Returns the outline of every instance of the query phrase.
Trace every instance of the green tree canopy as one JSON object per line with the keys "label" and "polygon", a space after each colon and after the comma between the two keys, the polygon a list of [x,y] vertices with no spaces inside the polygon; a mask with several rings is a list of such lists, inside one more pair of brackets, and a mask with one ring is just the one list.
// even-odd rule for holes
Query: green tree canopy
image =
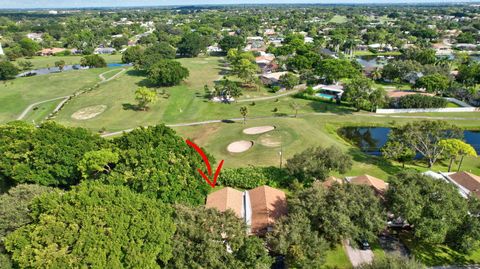
{"label": "green tree canopy", "polygon": [[125,63],[137,63],[142,59],[145,50],[140,46],[129,46],[125,51],[122,56],[122,62]]}
{"label": "green tree canopy", "polygon": [[337,147],[332,146],[327,148],[320,147],[314,148],[310,148],[300,153],[296,154],[290,159],[287,162],[286,167],[288,172],[304,183],[309,184],[316,180],[320,180],[322,181],[329,176],[331,172],[336,171],[342,173],[348,172],[352,165],[352,161],[350,156],[342,152]]}
{"label": "green tree canopy", "polygon": [[171,215],[173,210],[160,202],[135,193],[122,186],[104,185],[98,182],[86,182],[65,193],[56,192],[44,195],[36,199],[32,206],[32,212],[33,222],[19,229],[7,236],[5,242],[6,250],[12,253],[12,258],[19,267],[23,268],[27,267],[42,268],[94,267],[102,268],[111,267],[119,268],[126,267],[160,268],[156,261],[167,262],[172,256],[171,238],[174,234],[175,228]]}
{"label": "green tree canopy", "polygon": [[150,81],[154,84],[158,86],[173,86],[179,84],[181,81],[189,76],[189,70],[181,65],[178,61],[163,59],[156,62],[155,64],[151,65],[147,71],[147,76]]}
{"label": "green tree canopy", "polygon": [[285,257],[285,261],[288,268],[320,268],[325,262],[325,256],[328,246],[324,239],[319,236],[317,231],[313,231],[311,222],[303,213],[294,213],[277,221],[272,232],[267,234],[267,240],[268,244],[274,253],[282,255]]}
{"label": "green tree canopy", "polygon": [[287,90],[291,90],[292,89],[300,83],[300,81],[299,77],[292,73],[287,73],[283,75],[281,75],[279,80],[280,84],[284,86]]}
{"label": "green tree canopy", "polygon": [[446,242],[447,236],[461,227],[465,218],[469,214],[468,209],[468,200],[464,199],[459,193],[457,187],[444,181],[425,176],[415,173],[403,173],[389,179],[389,188],[386,194],[390,212],[394,212],[398,216],[403,218],[414,227],[413,234],[416,240],[433,244],[438,244]]}
{"label": "green tree canopy", "polygon": [[357,76],[345,84],[344,93],[341,98],[346,101],[351,103],[358,110],[363,109],[373,111],[379,106],[381,106],[386,103],[386,94],[384,90],[380,88],[375,88],[371,80],[363,76]]}
{"label": "green tree canopy", "polygon": [[197,33],[193,32],[192,33],[188,33],[183,36],[181,40],[177,46],[178,48],[178,52],[183,56],[191,57],[195,57],[206,49],[207,45],[207,39],[203,36]]}
{"label": "green tree canopy", "polygon": [[53,122],[48,122],[43,124],[36,128],[32,125],[21,122],[13,122],[0,127],[0,167],[0,179],[5,180],[13,184],[24,183],[33,183],[50,186],[67,186],[77,184],[81,178],[81,174],[77,166],[79,162],[87,152],[101,149],[106,145],[107,141],[85,129],[79,128],[67,128]]}
{"label": "green tree canopy", "polygon": [[446,92],[449,87],[450,82],[449,78],[443,75],[439,74],[433,74],[431,75],[427,75],[420,78],[416,81],[415,88],[424,88],[427,92],[432,93],[438,94]]}
{"label": "green tree canopy", "polygon": [[[210,187],[200,176],[197,169],[204,169],[205,165],[202,159],[195,150],[188,146],[182,138],[176,135],[175,131],[163,125],[153,127],[136,129],[113,140],[113,145],[118,149],[119,159],[114,169],[107,175],[102,176],[103,181],[115,184],[123,184],[138,192],[168,203],[180,202],[193,205],[203,204]],[[215,160],[210,155],[209,160],[214,167]]]}
{"label": "green tree canopy", "polygon": [[156,91],[148,88],[146,87],[139,87],[135,92],[135,98],[138,102],[138,108],[144,111],[148,109],[148,104],[152,104],[156,102],[158,100],[158,96]]}
{"label": "green tree canopy", "polygon": [[19,72],[18,68],[13,64],[11,62],[5,61],[0,61],[0,80],[5,80],[14,79],[15,77]]}
{"label": "green tree canopy", "polygon": [[378,234],[385,226],[383,210],[379,198],[375,195],[373,190],[366,186],[347,184],[341,185],[335,184],[328,189],[324,188],[321,184],[314,184],[312,187],[302,190],[288,201],[289,209],[289,214],[304,214],[310,221],[313,230],[318,232],[321,237],[322,237],[333,246],[345,239],[366,239],[370,241],[376,240]]}
{"label": "green tree canopy", "polygon": [[444,149],[440,146],[440,142],[445,139],[456,138],[462,138],[464,133],[456,126],[445,121],[434,121],[424,120],[408,123],[401,127],[392,129],[392,134],[391,138],[397,142],[404,144],[404,146],[413,150],[421,154],[426,160],[429,166],[431,168],[442,155]]}
{"label": "green tree canopy", "polygon": [[82,58],[81,61],[81,66],[93,68],[102,68],[107,66],[105,59],[98,55],[94,54],[95,55],[88,55]]}
{"label": "green tree canopy", "polygon": [[451,160],[450,161],[448,170],[450,173],[452,164],[457,158],[461,156],[462,158],[459,165],[458,170],[460,170],[461,164],[463,160],[464,156],[468,156],[477,157],[477,154],[474,148],[470,145],[458,139],[444,139],[446,140],[441,140],[439,144],[443,149],[443,153],[446,158]]}
{"label": "green tree canopy", "polygon": [[206,209],[203,207],[189,207],[181,205],[176,205],[174,216],[177,229],[172,241],[173,243],[173,255],[175,258],[170,260],[165,268],[177,268],[181,269],[196,268],[248,268],[269,269],[273,261],[266,249],[262,240],[255,237],[249,237],[246,232],[247,228],[243,221],[237,217],[232,211],[221,213],[214,209]]}
{"label": "green tree canopy", "polygon": [[241,36],[233,36],[227,35],[222,38],[219,43],[219,47],[223,50],[221,51],[227,52],[231,49],[242,49],[245,47],[246,43],[245,38]]}
{"label": "green tree canopy", "polygon": [[324,78],[328,83],[332,83],[337,81],[343,78],[352,78],[360,74],[360,72],[353,63],[347,60],[337,59],[323,59],[318,65],[316,69],[316,74]]}

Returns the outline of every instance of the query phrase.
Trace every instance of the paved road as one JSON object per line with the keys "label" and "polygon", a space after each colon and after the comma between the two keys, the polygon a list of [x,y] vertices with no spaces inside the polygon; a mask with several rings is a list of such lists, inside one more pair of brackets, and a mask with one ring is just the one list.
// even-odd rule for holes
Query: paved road
{"label": "paved road", "polygon": [[366,263],[370,263],[373,261],[373,257],[374,257],[373,251],[369,250],[364,250],[356,249],[350,246],[349,242],[344,242],[344,246],[346,250],[348,256],[354,268],[362,264]]}

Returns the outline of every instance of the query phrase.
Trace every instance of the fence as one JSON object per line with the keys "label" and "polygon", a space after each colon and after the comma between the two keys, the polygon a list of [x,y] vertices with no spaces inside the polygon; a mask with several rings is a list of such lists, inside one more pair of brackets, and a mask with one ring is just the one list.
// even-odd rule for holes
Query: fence
{"label": "fence", "polygon": [[476,107],[461,107],[459,108],[436,108],[416,109],[378,109],[377,108],[376,113],[381,114],[387,114],[406,113],[419,113],[440,112],[480,112],[480,108]]}

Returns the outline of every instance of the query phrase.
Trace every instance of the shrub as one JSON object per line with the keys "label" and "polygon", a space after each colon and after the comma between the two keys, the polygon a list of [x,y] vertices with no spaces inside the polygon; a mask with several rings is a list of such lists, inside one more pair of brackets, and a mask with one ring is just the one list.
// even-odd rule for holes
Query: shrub
{"label": "shrub", "polygon": [[443,108],[447,106],[447,100],[443,98],[418,94],[410,95],[401,97],[391,103],[391,106],[399,108]]}
{"label": "shrub", "polygon": [[258,187],[258,186],[267,185],[274,187],[286,186],[287,182],[288,175],[285,170],[280,169],[275,167],[249,167],[243,168],[227,169],[223,170],[217,183],[222,186],[227,186],[235,188],[246,189],[250,189]]}

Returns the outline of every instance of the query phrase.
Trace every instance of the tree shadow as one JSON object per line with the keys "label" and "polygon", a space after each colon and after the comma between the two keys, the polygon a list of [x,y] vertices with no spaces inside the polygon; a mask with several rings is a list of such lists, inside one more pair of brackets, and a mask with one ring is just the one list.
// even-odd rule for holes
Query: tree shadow
{"label": "tree shadow", "polygon": [[141,111],[141,110],[138,105],[134,104],[124,103],[123,105],[122,103],[123,110],[130,110],[137,111]]}
{"label": "tree shadow", "polygon": [[156,85],[152,83],[149,79],[146,78],[136,83],[137,85],[141,87],[154,88],[156,87]]}
{"label": "tree shadow", "polygon": [[339,105],[335,103],[322,101],[310,101],[309,105],[315,112],[326,113],[332,113],[342,115],[346,115],[351,114],[355,111],[352,108],[343,106],[344,105]]}
{"label": "tree shadow", "polygon": [[384,159],[383,157],[370,155],[366,153],[355,147],[348,149],[348,155],[350,155],[354,161],[367,164],[376,166],[388,174],[393,175],[400,173],[403,169],[400,167],[394,165],[390,162]]}
{"label": "tree shadow", "polygon": [[142,77],[146,76],[146,72],[142,70],[131,69],[126,72],[127,75],[132,76]]}

